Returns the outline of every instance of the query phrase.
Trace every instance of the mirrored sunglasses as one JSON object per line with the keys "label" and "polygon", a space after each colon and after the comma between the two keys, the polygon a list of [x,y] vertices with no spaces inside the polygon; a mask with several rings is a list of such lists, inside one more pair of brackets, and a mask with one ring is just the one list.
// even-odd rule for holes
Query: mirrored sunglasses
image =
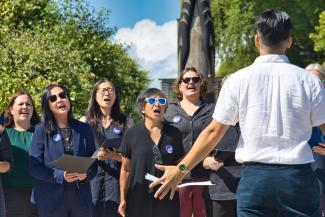
{"label": "mirrored sunglasses", "polygon": [[193,83],[198,83],[200,81],[200,77],[196,76],[198,77],[185,77],[181,80],[186,84],[187,84],[192,80]]}
{"label": "mirrored sunglasses", "polygon": [[148,97],[150,98],[146,98],[146,100],[150,105],[154,105],[156,102],[160,105],[165,105],[167,101],[166,98],[158,98]]}
{"label": "mirrored sunglasses", "polygon": [[49,96],[50,103],[51,101],[52,103],[57,101],[58,97],[62,99],[68,98],[67,97],[66,91],[65,93],[64,91],[62,92],[57,95],[53,95]]}

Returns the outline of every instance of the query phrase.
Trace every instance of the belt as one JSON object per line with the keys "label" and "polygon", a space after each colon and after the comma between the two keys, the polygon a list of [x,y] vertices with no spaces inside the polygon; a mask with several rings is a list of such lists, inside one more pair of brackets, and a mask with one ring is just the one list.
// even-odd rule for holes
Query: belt
{"label": "belt", "polygon": [[275,164],[269,163],[253,162],[245,162],[244,161],[243,166],[252,166],[250,165],[255,166],[253,165],[262,166],[279,167],[286,167],[297,168],[310,167],[311,165],[310,163],[302,164]]}

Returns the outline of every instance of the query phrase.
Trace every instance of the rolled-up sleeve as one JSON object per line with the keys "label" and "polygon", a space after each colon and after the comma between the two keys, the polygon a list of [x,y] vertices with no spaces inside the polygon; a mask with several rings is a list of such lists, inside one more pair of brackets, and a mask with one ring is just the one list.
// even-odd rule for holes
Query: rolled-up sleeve
{"label": "rolled-up sleeve", "polygon": [[237,89],[233,86],[235,86],[235,81],[233,81],[234,76],[231,76],[225,83],[222,88],[218,99],[215,108],[213,115],[213,118],[219,122],[226,125],[230,125],[234,126],[237,122],[239,107],[238,102]]}

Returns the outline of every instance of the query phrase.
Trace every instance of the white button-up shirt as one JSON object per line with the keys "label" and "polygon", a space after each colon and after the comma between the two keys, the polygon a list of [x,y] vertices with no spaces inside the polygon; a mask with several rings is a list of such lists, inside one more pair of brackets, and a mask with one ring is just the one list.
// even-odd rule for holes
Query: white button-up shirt
{"label": "white button-up shirt", "polygon": [[234,125],[239,118],[240,125],[242,134],[236,152],[236,160],[239,162],[256,162],[276,164],[301,164],[314,162],[312,152],[308,144],[308,140],[310,139],[313,126],[318,126],[325,123],[325,90],[318,78],[305,70],[289,63],[288,58],[283,55],[265,55],[257,58],[253,64],[245,68],[238,71],[227,80],[222,88],[214,111],[213,118],[223,124],[230,125]]}

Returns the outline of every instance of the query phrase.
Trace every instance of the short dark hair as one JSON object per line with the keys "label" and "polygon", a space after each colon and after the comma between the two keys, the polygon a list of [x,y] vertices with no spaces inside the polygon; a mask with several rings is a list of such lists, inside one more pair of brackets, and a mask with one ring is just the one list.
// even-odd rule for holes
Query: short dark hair
{"label": "short dark hair", "polygon": [[[137,110],[140,115],[144,115],[142,113],[143,108],[144,109],[146,101],[146,98],[151,97],[155,95],[158,95],[159,97],[166,98],[166,95],[160,90],[156,88],[149,88],[140,94],[137,98],[136,102]],[[165,109],[166,110],[168,105],[169,104],[166,104]]]}
{"label": "short dark hair", "polygon": [[263,43],[267,46],[271,47],[276,47],[282,43],[284,41],[289,38],[290,35],[293,27],[291,20],[289,16],[286,12],[274,9],[270,10],[267,10],[257,17],[255,23],[258,35],[260,36]]}
{"label": "short dark hair", "polygon": [[72,105],[72,104],[68,89],[63,85],[61,84],[49,84],[44,90],[42,95],[41,98],[41,122],[44,124],[47,135],[52,135],[57,131],[58,127],[55,119],[49,105],[49,100],[50,92],[53,88],[58,87],[62,89],[67,95],[67,99],[69,100],[70,104],[70,109],[68,113],[68,123],[71,124],[73,120]]}

